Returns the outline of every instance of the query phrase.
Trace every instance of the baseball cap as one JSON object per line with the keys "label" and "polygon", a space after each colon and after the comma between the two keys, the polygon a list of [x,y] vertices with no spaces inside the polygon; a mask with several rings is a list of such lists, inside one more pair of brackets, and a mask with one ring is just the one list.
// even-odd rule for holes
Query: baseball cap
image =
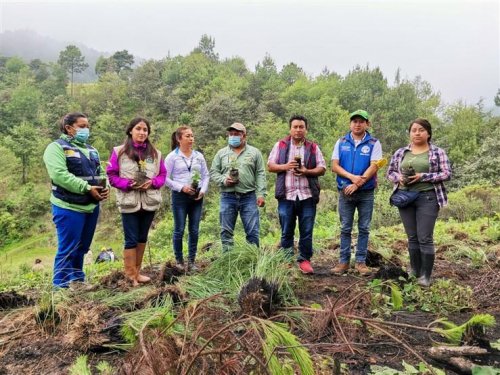
{"label": "baseball cap", "polygon": [[246,134],[246,129],[244,125],[240,123],[234,123],[226,129],[227,131],[232,130],[236,130],[242,132]]}
{"label": "baseball cap", "polygon": [[353,117],[357,116],[361,117],[366,120],[369,121],[369,115],[367,111],[363,110],[356,110],[350,114],[350,119],[352,120]]}

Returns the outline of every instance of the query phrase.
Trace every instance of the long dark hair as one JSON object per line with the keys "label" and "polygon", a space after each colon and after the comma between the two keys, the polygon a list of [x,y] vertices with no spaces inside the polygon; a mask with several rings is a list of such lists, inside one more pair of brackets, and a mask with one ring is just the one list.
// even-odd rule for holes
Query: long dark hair
{"label": "long dark hair", "polygon": [[150,157],[152,157],[155,161],[158,157],[158,153],[154,146],[151,143],[149,139],[151,134],[151,127],[149,122],[147,119],[140,117],[135,117],[129,124],[125,130],[127,137],[124,142],[124,144],[118,155],[119,159],[124,153],[132,160],[138,163],[141,159],[138,152],[133,146],[133,142],[131,132],[134,127],[141,122],[143,122],[146,124],[148,131],[148,136],[145,141],[146,145],[146,148],[142,155],[144,159]]}
{"label": "long dark hair", "polygon": [[172,133],[171,138],[171,149],[172,151],[179,147],[179,140],[182,136],[185,130],[192,130],[191,126],[183,125],[181,126],[180,126]]}
{"label": "long dark hair", "polygon": [[62,133],[67,134],[67,131],[65,127],[67,125],[71,126],[78,121],[79,118],[87,118],[87,115],[84,114],[79,112],[73,112],[66,114],[61,120],[60,125],[60,129]]}
{"label": "long dark hair", "polygon": [[432,127],[430,123],[427,119],[421,118],[417,118],[410,123],[408,130],[408,132],[410,132],[413,124],[416,123],[419,125],[420,125],[426,130],[429,135],[428,143],[429,141],[430,143],[432,136]]}

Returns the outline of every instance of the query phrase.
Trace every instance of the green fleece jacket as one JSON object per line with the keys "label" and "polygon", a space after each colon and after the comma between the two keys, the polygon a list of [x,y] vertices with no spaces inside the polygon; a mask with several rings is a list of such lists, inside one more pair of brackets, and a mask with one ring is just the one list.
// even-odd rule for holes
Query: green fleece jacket
{"label": "green fleece jacket", "polygon": [[[79,194],[87,194],[91,187],[88,182],[75,176],[75,175],[69,172],[66,163],[66,157],[61,145],[56,142],[52,142],[47,147],[43,155],[43,159],[50,178],[54,184],[62,187],[71,192]],[[84,205],[69,203],[57,198],[51,193],[50,202],[59,207],[85,213],[90,213],[95,209],[96,205],[95,203]],[[60,138],[66,140],[76,147],[87,157],[89,157],[89,151],[84,144],[77,141],[63,133]],[[101,176],[105,178],[105,170],[101,167]]]}

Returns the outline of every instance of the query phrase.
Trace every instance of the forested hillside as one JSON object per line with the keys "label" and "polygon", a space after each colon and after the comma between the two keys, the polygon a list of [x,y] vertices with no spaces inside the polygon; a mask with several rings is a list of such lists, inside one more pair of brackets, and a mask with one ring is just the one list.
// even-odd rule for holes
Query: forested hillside
{"label": "forested hillside", "polygon": [[[309,76],[293,62],[277,67],[270,54],[254,67],[248,67],[242,57],[220,58],[212,38],[204,35],[189,55],[147,61],[133,68],[134,58],[124,50],[100,59],[94,68],[99,79],[90,83],[74,83],[68,58],[85,59],[62,49],[58,64],[35,59],[27,62],[16,56],[0,56],[0,154],[3,159],[0,178],[0,289],[30,290],[38,299],[42,291],[33,292],[34,287],[50,289],[50,271],[56,244],[49,203],[50,184],[42,159],[44,148],[59,135],[59,121],[66,112],[79,111],[88,114],[91,134],[90,143],[99,150],[102,159],[107,160],[113,147],[123,142],[125,125],[135,116],[144,116],[152,122],[152,141],[166,155],[170,149],[170,135],[178,125],[192,125],[197,148],[203,152],[209,165],[218,149],[226,144],[226,127],[234,122],[242,122],[248,128],[248,143],[259,148],[266,158],[276,140],[288,134],[288,118],[293,114],[303,114],[310,121],[308,137],[318,143],[328,163],[328,172],[320,180],[322,191],[315,228],[315,261],[332,261],[337,252],[339,228],[335,179],[329,168],[329,160],[336,140],[348,130],[349,112],[365,108],[372,116],[372,134],[381,140],[385,157],[389,158],[396,149],[408,143],[408,126],[415,117],[426,117],[433,124],[433,142],[446,150],[452,164],[453,176],[448,185],[451,204],[441,211],[436,231],[436,244],[442,260],[457,266],[447,273],[438,267],[437,275],[445,280],[430,292],[440,297],[429,301],[430,295],[405,288],[401,297],[405,307],[447,316],[451,314],[480,308],[498,315],[500,215],[500,118],[484,110],[481,102],[470,106],[460,102],[447,105],[442,104],[439,92],[421,77],[402,79],[399,70],[389,77],[375,66],[354,66],[345,77],[327,69],[318,76]],[[390,187],[383,168],[379,173],[370,249],[388,259],[400,257],[399,264],[406,264],[405,239],[397,210],[389,206]],[[165,190],[165,203],[156,217],[151,235],[149,260],[152,274],[159,271],[153,266],[172,258],[172,217],[169,206],[169,193]],[[209,249],[200,256],[208,264],[218,257],[218,190],[211,185],[206,198],[200,232],[200,245]],[[111,247],[120,255],[122,238],[120,218],[112,197],[103,206],[93,246],[94,254],[103,246]],[[324,315],[314,317],[331,330],[352,311],[342,311],[343,317],[329,316],[334,307],[323,301],[316,301],[305,291],[317,287],[312,280],[305,281],[287,269],[283,274],[293,278],[279,285],[290,287],[298,284],[297,298],[308,306],[317,302]],[[268,195],[265,208],[261,209],[261,236],[264,247],[276,248],[280,231],[274,196],[274,175],[268,174]],[[365,301],[365,295],[344,294],[377,317],[388,316],[395,307],[383,294],[383,286],[372,282],[367,287],[375,300]],[[179,338],[179,325],[198,324],[197,314],[215,314],[208,306],[193,308],[190,322],[189,311],[174,325],[175,314],[154,321],[154,328],[170,327]],[[497,292],[473,287],[485,282],[478,277],[463,275],[463,285],[458,281],[444,282],[460,274],[460,262],[476,269],[486,269]],[[234,302],[235,290],[220,290],[206,283],[204,293],[197,294],[206,280],[181,285],[181,291],[199,300],[210,297],[209,289],[220,297],[227,291]],[[285,340],[278,328],[254,321],[267,336],[281,337],[277,344],[263,349],[271,358],[276,345],[295,346],[293,339]],[[147,324],[146,319],[138,326],[128,325],[128,345],[137,361],[141,347],[137,342]],[[293,332],[310,343],[315,356],[324,354],[312,344],[326,333],[320,330],[303,331],[298,325]],[[94,281],[121,266],[115,265],[90,268],[89,277]],[[113,306],[129,312],[140,308],[137,296],[128,295],[127,309],[117,300]],[[180,363],[183,354],[201,369],[194,352],[180,353],[178,369],[189,372],[189,361]],[[301,354],[290,352],[293,359],[284,362],[282,373],[292,373]],[[340,364],[318,362],[313,373],[329,373],[330,368],[340,369]],[[46,268],[45,274],[30,272],[34,258],[41,258]],[[347,346],[344,353],[361,354],[367,364],[369,355]],[[59,311],[61,319],[74,319],[76,311]],[[284,305],[298,302],[287,288]],[[336,294],[335,285],[320,283],[321,289]],[[154,357],[154,351],[142,342],[142,351]],[[73,360],[86,350],[76,350],[68,357]],[[210,280],[227,277],[215,270]],[[443,302],[449,291],[456,300]],[[158,329],[147,339],[158,340]],[[496,299],[496,305],[480,305]],[[118,367],[121,358],[113,357]],[[163,290],[163,297],[172,292]]]}

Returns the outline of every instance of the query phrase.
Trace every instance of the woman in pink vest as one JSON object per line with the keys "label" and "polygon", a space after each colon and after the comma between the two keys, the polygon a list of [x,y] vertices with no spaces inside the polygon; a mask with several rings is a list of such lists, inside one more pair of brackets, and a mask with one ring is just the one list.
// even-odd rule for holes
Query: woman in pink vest
{"label": "woman in pink vest", "polygon": [[154,147],[149,140],[151,129],[149,121],[138,116],[130,122],[126,129],[127,137],[123,145],[114,148],[107,167],[107,172],[111,186],[116,188],[116,198],[118,207],[121,214],[125,238],[124,255],[125,274],[134,286],[150,281],[149,277],[140,274],[140,271],[149,231],[152,222],[156,211],[160,206],[162,199],[160,189],[165,183],[166,175],[166,170],[161,158],[161,152]]}

